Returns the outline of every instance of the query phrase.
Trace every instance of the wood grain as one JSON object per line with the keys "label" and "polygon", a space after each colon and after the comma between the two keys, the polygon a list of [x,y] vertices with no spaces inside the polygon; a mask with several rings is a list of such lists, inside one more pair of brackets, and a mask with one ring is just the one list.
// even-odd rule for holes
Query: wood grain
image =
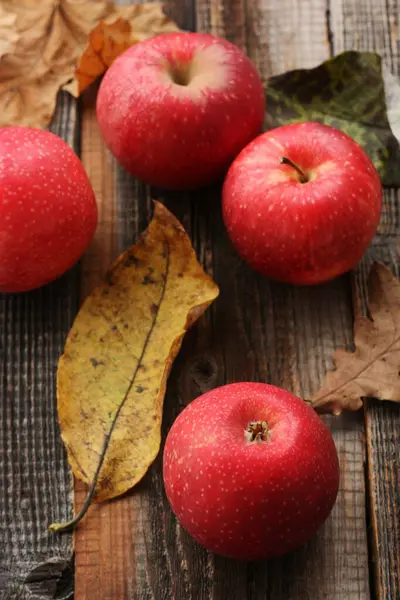
{"label": "wood grain", "polygon": [[[34,592],[36,600],[54,598],[66,600],[72,598],[72,536],[55,536],[46,530],[51,521],[71,519],[72,484],[59,432],[56,409],[55,378],[58,359],[67,332],[77,309],[78,270],[74,269],[55,283],[30,293],[14,295],[0,295],[0,570],[0,596],[2,600],[29,600]],[[76,142],[76,102],[66,94],[60,95],[52,130],[72,145]]]}
{"label": "wood grain", "polygon": [[[83,527],[77,529],[75,541],[75,597],[83,600],[88,599],[100,598],[105,600],[129,597],[127,583],[129,572],[129,565],[132,561],[130,539],[129,535],[136,510],[131,510],[132,498],[126,497],[117,503],[92,506]],[[99,221],[94,239],[82,262],[80,296],[82,301],[100,281],[110,263],[117,255],[120,249],[118,232],[121,225],[118,215],[116,195],[116,163],[104,145],[98,129],[95,110],[97,89],[95,85],[84,94],[81,106],[81,159],[93,187],[97,200],[99,215]],[[76,479],[74,483],[75,497],[75,513],[78,512],[86,497],[87,487]]]}
{"label": "wood grain", "polygon": [[81,129],[80,133],[81,147],[81,159],[92,185],[96,197],[98,209],[98,225],[93,240],[82,260],[80,296],[83,300],[101,280],[111,261],[118,253],[118,227],[115,188],[116,169],[115,162],[105,147],[98,128],[96,117],[96,99],[98,86],[94,85],[83,95],[81,106]]}
{"label": "wood grain", "polygon": [[[369,501],[371,533],[371,543],[374,572],[374,587],[378,600],[397,600],[400,596],[400,445],[399,441],[400,419],[400,407],[368,399],[365,408],[365,417],[368,457]],[[355,0],[332,2],[331,21],[334,47],[336,52],[348,49],[371,50],[378,52],[382,56],[384,64],[395,74],[400,75],[400,39],[399,26],[400,4],[398,0],[387,2],[383,0],[367,0],[361,3]],[[371,260],[378,260],[386,264],[399,276],[400,258],[399,254],[400,224],[398,208],[400,200],[399,191],[387,189],[384,194],[384,203],[381,222],[378,233],[371,246],[368,253],[357,272],[354,281],[354,292],[364,310],[366,298],[366,281]]]}

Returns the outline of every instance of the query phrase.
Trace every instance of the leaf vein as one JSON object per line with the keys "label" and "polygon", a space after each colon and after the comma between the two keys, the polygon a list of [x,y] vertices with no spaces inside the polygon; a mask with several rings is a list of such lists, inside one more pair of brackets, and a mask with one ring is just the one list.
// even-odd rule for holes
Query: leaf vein
{"label": "leaf vein", "polygon": [[[335,388],[331,388],[323,395],[319,397],[315,400],[313,404],[319,403],[330,395],[338,393],[342,389],[354,382],[357,383],[357,379],[370,368],[372,364],[390,352],[391,348],[398,342],[400,341],[400,335],[394,341],[371,360],[361,369],[339,386]],[[349,352],[345,354],[350,354]]]}

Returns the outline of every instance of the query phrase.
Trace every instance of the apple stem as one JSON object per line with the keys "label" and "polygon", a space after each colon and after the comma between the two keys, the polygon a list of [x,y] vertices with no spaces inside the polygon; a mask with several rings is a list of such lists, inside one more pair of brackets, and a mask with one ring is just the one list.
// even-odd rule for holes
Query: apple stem
{"label": "apple stem", "polygon": [[286,164],[290,166],[296,170],[300,176],[300,183],[304,183],[308,182],[308,178],[307,176],[304,172],[299,166],[286,156],[282,156],[280,159],[280,163],[282,164]]}
{"label": "apple stem", "polygon": [[264,442],[268,441],[269,435],[269,430],[268,425],[266,421],[253,421],[249,422],[245,430],[245,439],[250,442]]}

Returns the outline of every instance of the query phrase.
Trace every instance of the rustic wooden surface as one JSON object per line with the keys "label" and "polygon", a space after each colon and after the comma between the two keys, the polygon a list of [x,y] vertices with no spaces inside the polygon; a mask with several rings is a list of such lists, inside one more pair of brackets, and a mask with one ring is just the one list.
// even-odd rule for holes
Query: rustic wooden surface
{"label": "rustic wooden surface", "polygon": [[[200,260],[221,287],[221,297],[189,333],[171,374],[166,398],[163,428],[164,436],[179,411],[198,394],[228,381],[259,380],[281,385],[303,396],[316,391],[331,363],[331,353],[337,346],[352,346],[352,292],[364,299],[368,261],[376,257],[397,269],[397,244],[400,224],[397,193],[387,191],[381,229],[353,284],[349,275],[315,289],[301,289],[267,281],[247,268],[232,249],[222,225],[218,190],[165,195],[144,186],[122,171],[104,148],[95,125],[93,90],[81,103],[80,136],[81,155],[96,192],[100,209],[100,225],[95,239],[81,266],[81,286],[77,286],[77,270],[37,293],[0,298],[0,366],[3,385],[0,389],[2,420],[0,431],[0,523],[3,546],[0,550],[0,599],[70,599],[73,581],[71,566],[72,537],[47,535],[45,526],[52,520],[62,520],[71,514],[70,478],[56,426],[54,382],[57,359],[80,299],[87,294],[116,253],[133,242],[151,218],[151,197],[162,198],[189,231]],[[399,408],[370,400],[364,412],[329,420],[341,460],[342,479],[337,505],[322,531],[304,548],[282,559],[256,564],[240,564],[207,554],[179,528],[166,503],[161,476],[161,455],[136,491],[113,503],[93,507],[75,535],[75,600],[369,600],[398,600],[400,596]],[[399,0],[319,0],[169,0],[167,10],[183,28],[221,34],[245,49],[256,63],[265,82],[269,76],[292,68],[314,66],[331,55],[350,48],[377,50],[394,73],[400,70],[398,22],[400,10]],[[63,97],[55,124],[56,131],[73,143],[76,104]],[[75,482],[76,509],[84,498],[85,488]]]}
{"label": "rustic wooden surface", "polygon": [[[59,435],[55,399],[55,378],[58,359],[67,334],[77,310],[78,269],[74,269],[52,285],[31,293],[16,295],[0,295],[0,563],[0,600],[27,600],[32,597],[43,599],[52,598],[66,600],[72,598],[73,582],[73,551],[71,537],[49,535],[47,525],[54,520],[69,518],[72,514],[72,481]],[[53,131],[76,147],[77,124],[76,104],[68,94],[60,95]]]}
{"label": "rustic wooden surface", "polygon": [[[400,598],[400,411],[398,406],[369,399],[365,408],[365,419],[367,450],[367,474],[370,538],[372,568],[371,579],[378,600],[396,600]],[[341,2],[332,2],[330,24],[335,54],[348,49],[377,51],[382,57],[384,63],[395,75],[400,76],[400,33],[399,29],[400,1],[368,0],[361,2],[354,0],[341,0]],[[399,215],[400,195],[397,190],[385,190],[384,205],[379,231],[365,259],[356,273],[354,289],[359,300],[365,305],[365,284],[369,266],[373,259],[386,263],[399,277],[400,258],[399,253],[400,222]]]}

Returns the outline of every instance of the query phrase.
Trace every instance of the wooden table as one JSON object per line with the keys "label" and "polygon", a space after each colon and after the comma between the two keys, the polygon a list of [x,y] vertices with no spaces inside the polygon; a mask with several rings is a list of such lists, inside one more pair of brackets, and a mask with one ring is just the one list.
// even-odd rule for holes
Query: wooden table
{"label": "wooden table", "polygon": [[[170,378],[165,403],[163,427],[164,436],[178,412],[200,393],[228,381],[249,380],[272,382],[306,397],[318,388],[331,361],[332,351],[339,346],[352,347],[352,292],[362,300],[365,292],[365,277],[371,258],[379,258],[396,271],[398,264],[397,245],[400,223],[397,192],[387,189],[381,230],[353,281],[349,275],[315,289],[301,289],[268,281],[245,266],[230,245],[222,223],[218,190],[188,194],[164,194],[150,190],[121,171],[104,147],[98,133],[94,113],[95,90],[90,91],[79,105],[68,95],[61,95],[52,129],[77,148],[96,191],[101,215],[97,236],[81,266],[48,287],[29,294],[0,297],[0,542],[0,596],[2,600],[72,599],[74,583],[73,541],[71,536],[46,533],[49,522],[66,519],[72,515],[72,482],[57,428],[55,377],[58,357],[80,301],[96,283],[113,256],[133,242],[149,221],[152,197],[161,197],[189,231],[201,262],[222,288],[220,298],[187,336]],[[329,419],[341,461],[341,486],[334,512],[320,533],[307,546],[282,559],[254,564],[240,564],[205,553],[179,528],[168,507],[161,479],[161,455],[136,491],[113,503],[93,507],[75,537],[75,600],[339,600],[400,600],[400,474],[399,406],[368,400],[364,411]],[[393,73],[400,73],[399,0],[170,0],[166,10],[184,29],[206,31],[224,36],[246,50],[257,65],[265,82],[270,75],[298,67],[310,67],[346,49],[376,50]],[[80,504],[86,489],[75,483],[75,505]]]}

